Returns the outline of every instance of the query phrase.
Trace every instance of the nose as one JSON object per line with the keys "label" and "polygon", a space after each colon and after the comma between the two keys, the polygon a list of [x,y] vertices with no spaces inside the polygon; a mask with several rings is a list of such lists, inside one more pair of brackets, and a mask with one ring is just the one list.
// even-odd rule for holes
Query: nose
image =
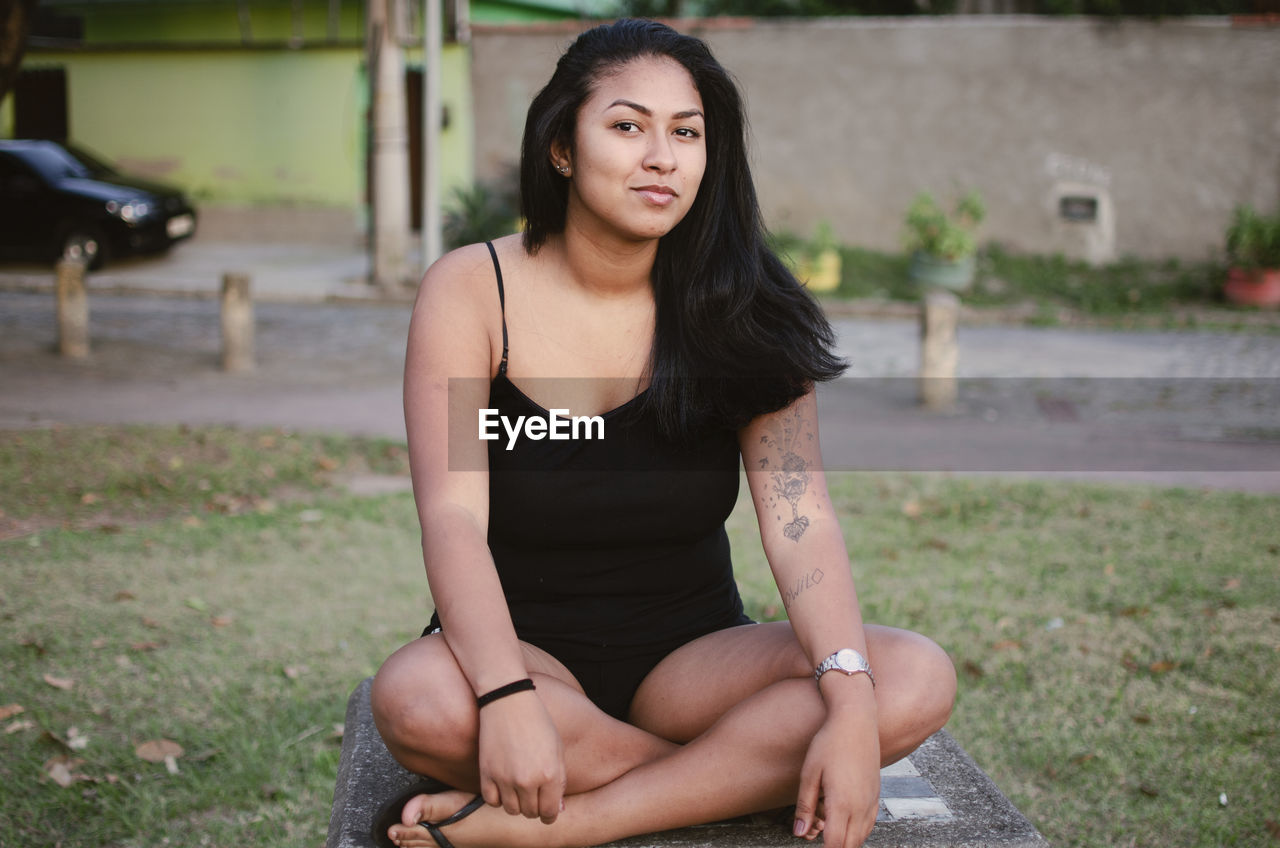
{"label": "nose", "polygon": [[664,174],[675,170],[677,166],[675,151],[670,139],[664,134],[659,133],[654,135],[647,149],[644,164],[645,169]]}

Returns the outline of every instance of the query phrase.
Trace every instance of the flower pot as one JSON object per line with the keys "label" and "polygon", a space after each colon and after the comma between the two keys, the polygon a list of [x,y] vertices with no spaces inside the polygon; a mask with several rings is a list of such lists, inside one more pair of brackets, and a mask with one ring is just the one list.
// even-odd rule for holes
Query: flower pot
{"label": "flower pot", "polygon": [[1228,271],[1224,292],[1229,301],[1238,304],[1262,307],[1280,307],[1280,268],[1246,269],[1232,266]]}
{"label": "flower pot", "polygon": [[953,260],[943,258],[918,250],[912,256],[908,271],[910,279],[922,287],[939,287],[961,292],[971,285],[975,275],[976,262],[972,255]]}
{"label": "flower pot", "polygon": [[809,290],[816,292],[828,292],[836,290],[839,286],[841,277],[841,258],[839,252],[833,249],[823,250],[812,262],[806,258],[801,260],[797,269],[797,276]]}

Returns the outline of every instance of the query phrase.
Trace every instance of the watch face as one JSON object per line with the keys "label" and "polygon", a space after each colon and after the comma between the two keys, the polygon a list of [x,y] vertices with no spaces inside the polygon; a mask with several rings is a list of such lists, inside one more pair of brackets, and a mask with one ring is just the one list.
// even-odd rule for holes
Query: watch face
{"label": "watch face", "polygon": [[854,650],[846,648],[837,652],[836,657],[836,663],[842,669],[848,672],[856,671],[861,669],[862,665],[859,661],[859,656]]}

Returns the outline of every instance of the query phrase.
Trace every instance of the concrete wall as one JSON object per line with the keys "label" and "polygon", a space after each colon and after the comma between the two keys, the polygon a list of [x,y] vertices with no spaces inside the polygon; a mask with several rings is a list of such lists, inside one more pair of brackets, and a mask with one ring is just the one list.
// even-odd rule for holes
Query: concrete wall
{"label": "concrete wall", "polygon": [[[1232,27],[1226,18],[1150,22],[982,16],[917,20],[848,18],[801,21],[707,21],[684,27],[707,40],[744,89],[753,130],[754,173],[769,226],[810,236],[823,218],[847,244],[898,249],[903,212],[916,192],[927,189],[945,198],[966,187],[980,189],[990,213],[982,235],[1016,249],[1104,260],[1113,255],[1205,257],[1221,248],[1223,229],[1234,205],[1245,202],[1269,208],[1280,202],[1280,29]],[[478,176],[491,177],[517,157],[524,110],[576,30],[549,27],[530,30],[476,28],[473,66]],[[1064,221],[1059,215],[1058,198],[1084,195],[1098,201],[1098,220],[1091,224]]]}

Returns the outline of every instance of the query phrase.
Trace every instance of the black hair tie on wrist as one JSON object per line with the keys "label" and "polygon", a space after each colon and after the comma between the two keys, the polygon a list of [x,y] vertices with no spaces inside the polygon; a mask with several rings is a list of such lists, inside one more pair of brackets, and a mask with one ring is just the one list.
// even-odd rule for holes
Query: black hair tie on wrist
{"label": "black hair tie on wrist", "polygon": [[536,688],[532,679],[526,678],[500,687],[477,697],[477,708],[482,708],[496,700],[523,691],[530,691]]}

